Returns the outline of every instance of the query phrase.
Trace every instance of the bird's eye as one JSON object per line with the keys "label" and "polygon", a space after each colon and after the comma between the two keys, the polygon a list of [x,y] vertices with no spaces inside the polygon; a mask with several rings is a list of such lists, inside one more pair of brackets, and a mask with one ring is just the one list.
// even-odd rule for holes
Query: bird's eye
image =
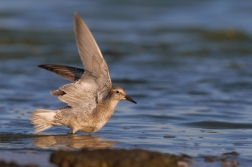
{"label": "bird's eye", "polygon": [[119,91],[116,91],[117,94],[119,94]]}

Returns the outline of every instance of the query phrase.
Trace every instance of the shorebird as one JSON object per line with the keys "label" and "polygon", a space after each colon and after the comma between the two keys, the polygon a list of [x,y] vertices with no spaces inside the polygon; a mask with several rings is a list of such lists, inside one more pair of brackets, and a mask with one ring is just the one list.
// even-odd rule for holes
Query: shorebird
{"label": "shorebird", "polygon": [[54,110],[38,109],[32,114],[31,121],[34,125],[35,133],[41,132],[54,126],[65,126],[71,129],[73,134],[78,131],[82,131],[90,133],[96,132],[102,128],[112,116],[119,101],[123,100],[127,100],[131,102],[136,103],[133,99],[128,96],[123,88],[118,86],[112,86],[112,84],[107,65],[96,42],[89,29],[77,11],[74,15],[74,22],[75,26],[74,29],[77,46],[80,57],[86,70],[68,66],[49,64],[39,65],[39,67],[49,70],[73,82],[69,84],[60,87],[57,90],[51,91],[51,95],[57,96],[59,100],[67,104],[67,106]]}

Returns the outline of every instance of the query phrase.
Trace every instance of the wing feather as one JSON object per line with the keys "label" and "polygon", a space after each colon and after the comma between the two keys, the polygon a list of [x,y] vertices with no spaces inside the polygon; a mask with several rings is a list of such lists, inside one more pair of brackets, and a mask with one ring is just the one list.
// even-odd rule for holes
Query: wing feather
{"label": "wing feather", "polygon": [[79,80],[83,74],[84,73],[84,69],[82,69],[74,67],[67,66],[61,65],[45,64],[41,64],[43,65],[38,65],[38,67],[42,68],[55,73],[64,78],[68,80],[73,82]]}
{"label": "wing feather", "polygon": [[84,110],[81,112],[92,112],[95,107],[100,100],[108,93],[112,86],[108,68],[106,63],[95,40],[87,26],[81,18],[79,14],[75,12],[74,17],[75,29],[75,34],[78,51],[82,61],[85,68],[85,71],[79,80],[74,83],[69,84],[61,87],[58,89],[66,93],[61,96],[58,96],[59,100],[66,103],[73,108],[77,110]]}

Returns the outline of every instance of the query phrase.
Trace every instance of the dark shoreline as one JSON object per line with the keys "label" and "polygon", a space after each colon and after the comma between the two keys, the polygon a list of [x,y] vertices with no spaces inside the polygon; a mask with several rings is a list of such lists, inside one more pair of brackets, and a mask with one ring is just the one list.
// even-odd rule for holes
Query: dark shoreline
{"label": "dark shoreline", "polygon": [[70,167],[87,166],[94,167],[98,166],[115,167],[125,167],[132,166],[130,167],[151,166],[163,166],[174,167],[178,166],[180,167],[197,166],[200,164],[201,167],[208,166],[215,167],[219,166],[230,167],[237,167],[235,166],[244,167],[248,167],[249,161],[248,162],[239,158],[239,154],[236,152],[232,152],[224,153],[219,156],[213,156],[191,157],[185,154],[179,155],[166,154],[157,152],[144,150],[140,149],[129,149],[131,150],[123,149],[80,149],[82,150],[68,151],[56,151],[22,150],[16,150],[0,151],[0,166],[3,167],[40,167],[52,167],[56,166],[61,167]]}

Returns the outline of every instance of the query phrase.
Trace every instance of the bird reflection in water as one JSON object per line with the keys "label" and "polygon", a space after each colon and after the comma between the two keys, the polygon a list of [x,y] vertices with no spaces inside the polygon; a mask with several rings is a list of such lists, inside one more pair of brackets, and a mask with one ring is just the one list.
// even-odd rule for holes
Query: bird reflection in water
{"label": "bird reflection in water", "polygon": [[109,147],[114,146],[116,142],[112,141],[105,140],[104,138],[97,136],[85,135],[81,135],[74,134],[70,135],[36,135],[33,139],[33,144],[38,147],[43,148],[63,149],[69,150],[73,149],[84,148],[90,148],[94,149],[105,148]]}

